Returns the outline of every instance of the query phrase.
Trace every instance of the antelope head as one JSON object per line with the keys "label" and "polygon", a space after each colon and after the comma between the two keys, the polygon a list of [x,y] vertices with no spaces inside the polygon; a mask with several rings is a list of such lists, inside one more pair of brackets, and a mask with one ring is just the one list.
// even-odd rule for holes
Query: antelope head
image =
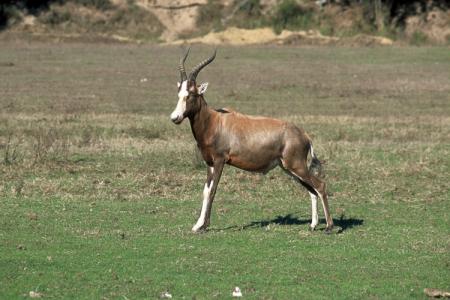
{"label": "antelope head", "polygon": [[207,59],[203,61],[193,68],[188,77],[186,73],[184,64],[189,53],[189,47],[184,56],[180,58],[179,67],[180,75],[181,79],[178,83],[178,100],[176,108],[171,114],[170,118],[175,124],[179,124],[187,117],[193,116],[200,110],[202,97],[208,87],[208,83],[203,83],[199,85],[196,84],[196,77],[203,68],[213,61],[216,55],[216,51]]}

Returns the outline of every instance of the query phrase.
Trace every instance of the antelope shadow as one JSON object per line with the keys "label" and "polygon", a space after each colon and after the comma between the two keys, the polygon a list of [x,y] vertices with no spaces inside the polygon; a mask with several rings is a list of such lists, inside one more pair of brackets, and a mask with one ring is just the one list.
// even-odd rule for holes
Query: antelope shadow
{"label": "antelope shadow", "polygon": [[[238,228],[241,230],[245,230],[251,228],[265,227],[271,224],[286,226],[303,225],[312,223],[310,219],[300,219],[292,214],[288,214],[284,216],[280,215],[270,220],[264,220],[254,221],[248,224],[241,226],[235,225],[221,229],[220,230],[234,229]],[[363,219],[353,218],[347,218],[342,214],[339,219],[333,218],[335,229],[334,229],[337,234],[339,234],[345,231],[354,227],[363,225],[364,221]],[[325,219],[320,219],[320,223],[325,223]],[[323,228],[318,230],[324,230]]]}

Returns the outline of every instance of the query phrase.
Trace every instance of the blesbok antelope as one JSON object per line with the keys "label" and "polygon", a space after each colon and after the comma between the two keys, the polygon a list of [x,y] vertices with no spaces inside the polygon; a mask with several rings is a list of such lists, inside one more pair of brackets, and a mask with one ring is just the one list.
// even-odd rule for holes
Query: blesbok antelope
{"label": "blesbok antelope", "polygon": [[[307,189],[310,194],[312,205],[312,221],[310,225],[311,230],[315,229],[319,221],[317,209],[317,196],[321,200],[327,224],[325,232],[330,233],[333,227],[333,221],[329,212],[325,182],[313,173],[313,168],[320,168],[320,162],[314,153],[311,139],[304,130],[290,123],[276,119],[256,116],[248,116],[229,109],[214,110],[208,106],[203,95],[207,89],[209,83],[203,83],[197,86],[196,79],[200,71],[214,60],[216,53],[200,63],[187,76],[184,64],[189,53],[189,48],[180,59],[179,66],[181,80],[178,84],[178,103],[170,118],[176,124],[180,124],[185,118],[189,119],[193,135],[203,158],[207,165],[207,177],[203,192],[203,202],[199,219],[191,230],[197,232],[206,229],[210,223],[211,207],[225,163],[247,171],[266,173],[277,166],[281,167]],[[307,158],[309,152],[312,159],[310,167],[307,164]]]}

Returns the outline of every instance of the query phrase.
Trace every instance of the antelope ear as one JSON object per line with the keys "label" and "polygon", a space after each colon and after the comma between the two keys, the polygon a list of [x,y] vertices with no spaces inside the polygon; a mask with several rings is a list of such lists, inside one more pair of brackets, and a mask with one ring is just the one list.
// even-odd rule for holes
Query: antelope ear
{"label": "antelope ear", "polygon": [[207,81],[206,83],[202,83],[199,87],[198,85],[198,94],[202,95],[203,94],[206,92],[208,85]]}
{"label": "antelope ear", "polygon": [[177,82],[177,88],[180,88],[181,84],[180,82]]}

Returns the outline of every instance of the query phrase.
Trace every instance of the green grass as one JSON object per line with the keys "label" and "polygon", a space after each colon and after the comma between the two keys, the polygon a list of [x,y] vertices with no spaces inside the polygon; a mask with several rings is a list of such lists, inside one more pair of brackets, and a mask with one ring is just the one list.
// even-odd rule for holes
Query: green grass
{"label": "green grass", "polygon": [[[309,233],[310,203],[308,194],[278,168],[265,176],[252,174],[226,167],[214,202],[211,229],[205,234],[192,234],[190,230],[198,216],[206,171],[195,157],[195,145],[187,122],[175,127],[168,119],[176,103],[177,66],[180,49],[148,46],[88,44],[26,44],[18,42],[0,45],[0,248],[0,299],[28,299],[30,290],[41,293],[44,299],[155,299],[168,290],[175,299],[230,299],[233,287],[240,286],[245,299],[399,299],[424,298],[423,288],[450,289],[450,189],[448,177],[450,173],[450,56],[447,48],[430,47],[372,48],[221,47],[215,62],[199,74],[199,80],[210,81],[207,99],[213,107],[232,107],[245,113],[270,115],[289,120],[305,128],[314,139],[315,150],[325,163],[325,179],[329,186],[331,210],[336,226],[334,234],[325,236],[323,214],[318,232]],[[213,50],[209,47],[194,46],[187,66],[193,66]]]}

